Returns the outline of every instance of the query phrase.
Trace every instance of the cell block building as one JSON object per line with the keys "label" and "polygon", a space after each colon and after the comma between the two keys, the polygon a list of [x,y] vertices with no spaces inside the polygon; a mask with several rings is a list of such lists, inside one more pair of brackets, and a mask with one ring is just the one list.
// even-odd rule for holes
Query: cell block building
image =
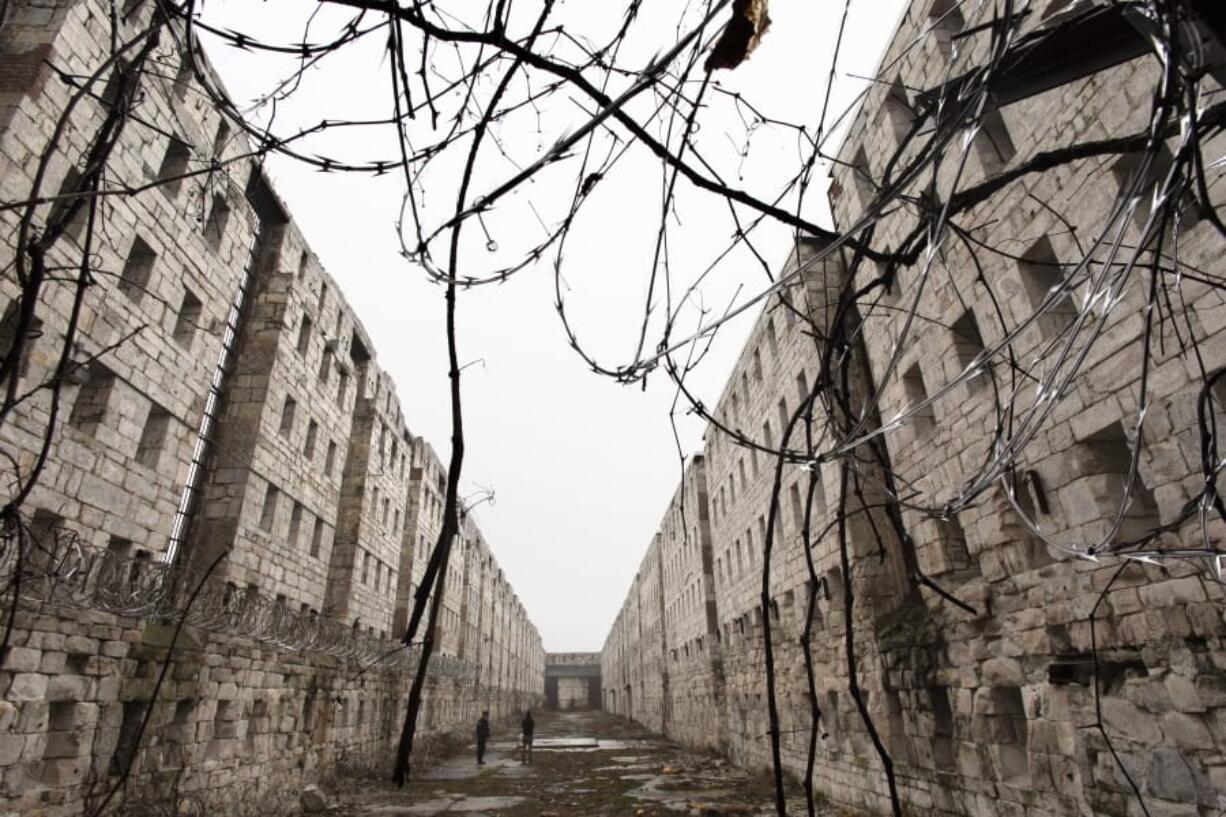
{"label": "cell block building", "polygon": [[[691,603],[688,583],[664,581],[664,597],[647,617],[651,573],[641,569],[602,651],[605,707],[693,745],[701,718],[721,723],[721,750],[747,765],[770,766],[775,733],[784,770],[803,778],[813,736],[813,786],[841,806],[888,814],[895,800],[906,813],[944,815],[1213,814],[1226,805],[1226,776],[1215,738],[1221,724],[1226,599],[1212,553],[1225,533],[1218,514],[1196,512],[1206,497],[1205,430],[1226,418],[1215,375],[1226,367],[1226,339],[1214,266],[1224,242],[1208,211],[1221,200],[1221,168],[1206,173],[1204,189],[1164,187],[1187,159],[1179,127],[1163,127],[1147,142],[1165,63],[1147,46],[1146,22],[1118,3],[1030,3],[1002,40],[998,5],[916,0],[908,6],[832,166],[831,211],[844,240],[800,235],[714,409],[704,448],[712,569],[709,607]],[[718,625],[718,709],[681,717],[687,675],[673,664],[674,640],[653,633],[658,608],[678,635]],[[1203,65],[1185,75],[1210,97],[1222,93],[1224,29],[1214,5],[1188,2],[1176,14]],[[770,645],[778,721],[771,723],[764,663]],[[1217,157],[1226,147],[1220,129],[1207,128],[1199,149]],[[653,666],[669,667],[665,702],[654,700]],[[982,98],[972,89],[994,59],[999,70]],[[1155,292],[1170,293],[1174,306],[1158,308]]]}
{"label": "cell block building", "polygon": [[[182,27],[156,16],[154,3],[87,0],[18,1],[0,5],[0,199],[0,303],[0,435],[5,513],[0,526],[7,612],[17,571],[26,579],[0,676],[0,810],[73,815],[130,769],[130,790],[151,799],[159,780],[178,779],[181,795],[214,812],[240,795],[254,804],[292,803],[301,784],[361,758],[377,767],[391,754],[403,722],[413,655],[398,644],[440,530],[446,475],[427,441],[411,433],[396,391],[366,331],[265,176],[261,160],[203,51]],[[424,746],[488,708],[497,718],[539,703],[544,692],[544,654],[539,635],[500,569],[473,513],[465,510],[462,535],[455,546],[418,733]],[[198,607],[166,608],[190,597],[175,591],[205,579]],[[174,673],[154,686],[173,641]],[[174,640],[178,615],[189,623]]]}

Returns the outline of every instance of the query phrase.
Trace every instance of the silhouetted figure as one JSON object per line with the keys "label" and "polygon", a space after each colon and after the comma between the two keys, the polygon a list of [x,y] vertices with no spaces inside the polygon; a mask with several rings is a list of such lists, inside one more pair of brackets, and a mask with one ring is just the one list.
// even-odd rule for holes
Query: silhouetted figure
{"label": "silhouetted figure", "polygon": [[486,743],[490,735],[490,726],[488,718],[489,713],[488,710],[483,710],[481,716],[476,725],[477,753],[477,761],[478,765],[484,765],[484,756]]}
{"label": "silhouetted figure", "polygon": [[523,719],[521,723],[522,736],[521,751],[521,763],[531,763],[534,732],[534,721],[530,711],[526,711]]}

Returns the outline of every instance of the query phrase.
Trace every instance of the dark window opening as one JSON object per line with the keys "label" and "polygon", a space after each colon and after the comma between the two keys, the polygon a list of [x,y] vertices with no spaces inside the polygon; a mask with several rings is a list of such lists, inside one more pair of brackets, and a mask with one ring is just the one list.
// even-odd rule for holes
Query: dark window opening
{"label": "dark window opening", "polygon": [[111,759],[110,768],[110,775],[119,775],[133,763],[139,747],[138,742],[139,731],[148,705],[145,701],[127,701],[122,704],[122,717],[117,744]]}
{"label": "dark window opening", "polygon": [[892,84],[885,98],[883,106],[893,133],[896,139],[901,143],[913,130],[916,117],[907,93],[901,82],[896,79]]}
{"label": "dark window opening", "polygon": [[157,174],[160,189],[170,198],[176,197],[181,187],[190,157],[190,150],[187,144],[177,138],[171,137]]}
{"label": "dark window opening", "polygon": [[947,571],[967,570],[971,565],[965,532],[956,515],[952,515],[947,519],[936,519],[941,543],[944,566]]}
{"label": "dark window opening", "polygon": [[1078,447],[1079,460],[1076,464],[1085,478],[1093,479],[1097,476],[1103,483],[1093,487],[1092,494],[1104,497],[1104,512],[1110,520],[1127,501],[1118,535],[1127,541],[1139,538],[1154,530],[1160,523],[1158,509],[1154,496],[1139,471],[1134,475],[1129,498],[1123,493],[1131,465],[1135,445],[1128,437],[1122,425],[1116,422],[1085,439]]}
{"label": "dark window opening", "polygon": [[[15,299],[6,306],[3,317],[0,321],[0,360],[7,358],[16,343],[19,318],[19,304]],[[21,346],[19,359],[17,363],[17,374],[23,377],[28,374],[35,339],[42,336],[42,319],[33,318]]]}
{"label": "dark window opening", "polygon": [[[107,107],[114,107],[120,100],[120,91],[128,64],[120,57],[115,62],[108,80],[101,93],[99,99]],[[131,95],[129,90],[129,100]]]}
{"label": "dark window opening", "polygon": [[956,36],[963,31],[966,25],[964,16],[958,6],[958,0],[935,0],[929,11],[930,31],[940,52],[947,58],[952,56]]}
{"label": "dark window opening", "polygon": [[118,284],[119,290],[130,300],[139,303],[147,290],[156,254],[139,236],[134,238],[128,257],[122,270]]}
{"label": "dark window opening", "polygon": [[1027,747],[1028,739],[1028,725],[1021,690],[1016,687],[999,687],[991,689],[982,715],[983,731],[990,743],[995,744],[995,751],[991,754],[998,779],[1006,781],[1025,780],[1029,774]]}
{"label": "dark window opening", "polygon": [[230,218],[231,210],[224,196],[218,194],[213,197],[212,206],[205,226],[204,235],[207,244],[215,251],[219,248]]}
{"label": "dark window opening", "polygon": [[321,361],[317,376],[317,380],[322,384],[326,384],[330,376],[332,365],[333,354],[330,348],[325,347],[321,357]]}
{"label": "dark window opening", "polygon": [[922,437],[931,433],[934,427],[934,413],[932,404],[926,404],[928,396],[920,366],[918,362],[910,367],[901,377],[905,401],[905,410],[914,410],[908,421],[914,426],[916,437]]}
{"label": "dark window opening", "polygon": [[309,460],[313,459],[318,431],[318,423],[311,418],[308,425],[303,452],[304,456]]}
{"label": "dark window opening", "polygon": [[291,511],[290,523],[287,538],[288,545],[292,547],[297,544],[300,531],[303,512],[303,507],[300,502],[295,501]]}
{"label": "dark window opening", "polygon": [[301,322],[296,345],[296,351],[303,356],[308,355],[313,324],[309,316],[304,314]]}
{"label": "dark window opening", "polygon": [[1005,168],[1016,154],[1016,149],[1003,118],[998,109],[994,108],[983,113],[973,142],[975,151],[986,174],[990,175],[998,173]]}
{"label": "dark window opening", "polygon": [[95,360],[86,365],[86,379],[79,391],[73,406],[69,419],[70,424],[89,434],[94,434],[105,419],[115,380],[115,374],[101,363]]}
{"label": "dark window opening", "polygon": [[[1146,152],[1136,152],[1123,155],[1112,166],[1112,174],[1121,198],[1127,195],[1136,196],[1136,204],[1132,214],[1133,225],[1142,230],[1151,216],[1155,190],[1164,184],[1173,162],[1169,149],[1164,145],[1160,145],[1154,155],[1148,161]],[[1199,211],[1190,194],[1185,193],[1179,205],[1181,228],[1185,229],[1195,225],[1199,218]]]}
{"label": "dark window opening", "polygon": [[1044,236],[1034,243],[1023,255],[1018,267],[1024,289],[1032,309],[1037,311],[1051,297],[1053,298],[1036,322],[1044,338],[1053,338],[1064,332],[1074,321],[1078,312],[1071,290],[1067,290],[1055,297],[1051,295],[1064,285],[1064,272],[1048,238]]}
{"label": "dark window opening", "polygon": [[877,185],[872,179],[870,167],[865,151],[862,146],[856,153],[850,170],[861,209],[866,211],[872,203],[876,194]]}
{"label": "dark window opening", "polygon": [[324,523],[322,518],[316,517],[312,534],[310,550],[310,555],[314,558],[319,558],[324,529]]}
{"label": "dark window opening", "polygon": [[230,125],[224,118],[219,121],[214,140],[213,147],[213,155],[215,159],[220,159],[230,135]]}
{"label": "dark window opening", "polygon": [[280,492],[278,488],[271,484],[266,487],[266,491],[259,522],[259,528],[269,533],[272,529],[275,521],[278,500]]}
{"label": "dark window opening", "polygon": [[125,0],[122,9],[120,18],[124,23],[131,22],[133,17],[143,4],[145,0]]}
{"label": "dark window opening", "polygon": [[341,370],[338,375],[338,384],[336,396],[336,403],[338,407],[344,408],[346,403],[348,380],[348,374]]}
{"label": "dark window opening", "polygon": [[279,426],[279,433],[283,436],[287,436],[292,433],[296,412],[296,402],[292,396],[286,396],[282,409]]}
{"label": "dark window opening", "polygon": [[181,100],[185,98],[189,89],[194,73],[192,65],[192,59],[189,54],[183,53],[180,57],[180,62],[173,82],[175,96]]}
{"label": "dark window opening", "polygon": [[[954,353],[961,373],[985,351],[985,345],[972,309],[968,308],[952,327]],[[967,385],[972,394],[984,388],[986,380],[986,372],[968,379]]]}
{"label": "dark window opening", "polygon": [[939,771],[954,771],[956,767],[956,759],[953,740],[954,732],[954,724],[947,689],[937,687],[927,689],[929,701],[933,711],[934,727],[932,745],[934,766]]}
{"label": "dark window opening", "polygon": [[203,309],[203,304],[192,291],[185,289],[184,295],[173,331],[173,338],[181,347],[190,348],[193,339],[198,328]]}
{"label": "dark window opening", "polygon": [[157,468],[161,453],[165,445],[171,418],[170,412],[155,403],[151,407],[142,432],[136,455],[137,462],[151,469]]}
{"label": "dark window opening", "polygon": [[74,167],[70,166],[59,188],[55,202],[52,207],[46,225],[48,231],[67,220],[63,227],[63,234],[75,239],[79,239],[88,218],[89,204],[86,191],[81,189],[82,180],[80,172]]}
{"label": "dark window opening", "polygon": [[324,471],[325,469],[325,475],[331,476],[333,472],[337,447],[335,442],[329,441],[326,453]]}

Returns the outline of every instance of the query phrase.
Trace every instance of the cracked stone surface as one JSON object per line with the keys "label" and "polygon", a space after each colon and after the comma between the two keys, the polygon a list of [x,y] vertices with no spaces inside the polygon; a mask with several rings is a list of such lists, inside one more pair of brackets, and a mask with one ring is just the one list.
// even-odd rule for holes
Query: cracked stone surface
{"label": "cracked stone surface", "polygon": [[[538,737],[531,765],[522,763],[514,735],[494,734],[488,747],[485,766],[476,765],[474,745],[426,770],[415,770],[411,782],[403,791],[383,786],[367,787],[343,796],[335,813],[348,817],[433,817],[438,814],[471,817],[666,817],[681,815],[700,817],[766,817],[774,814],[772,787],[768,775],[740,770],[716,755],[699,753],[645,732],[637,725],[597,711],[535,713]],[[806,813],[797,787],[789,785],[789,813]],[[837,812],[818,809],[820,814],[832,815]]]}

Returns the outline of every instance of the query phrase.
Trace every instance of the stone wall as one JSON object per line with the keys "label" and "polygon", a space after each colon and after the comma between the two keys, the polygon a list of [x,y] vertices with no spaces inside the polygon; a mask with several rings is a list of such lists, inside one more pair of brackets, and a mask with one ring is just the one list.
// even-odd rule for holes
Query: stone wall
{"label": "stone wall", "polygon": [[[234,599],[261,599],[260,611],[293,632],[312,632],[316,621],[338,622],[355,637],[380,639],[394,652],[438,534],[446,474],[428,442],[413,434],[365,329],[273,190],[202,50],[179,51],[185,32],[164,30],[131,95],[114,95],[118,75],[110,63],[112,6],[102,0],[16,0],[0,30],[0,197],[7,203],[38,197],[44,203],[0,211],[0,356],[13,349],[23,308],[33,306],[16,385],[32,394],[0,423],[0,449],[27,475],[48,439],[47,465],[22,506],[32,550],[51,552],[61,539],[79,541],[84,552],[160,563],[196,577],[211,565]],[[363,668],[306,648],[276,649],[247,638],[190,632],[141,751],[141,785],[181,775],[180,787],[202,796],[235,797],[238,786],[270,791],[319,777],[361,755],[385,762],[400,728],[407,673]],[[160,625],[31,600],[0,670],[0,781],[15,810],[42,802],[67,815],[92,786],[106,786],[132,739],[165,634]],[[431,678],[421,723],[429,734],[469,727],[482,707],[499,717],[538,702],[543,692],[543,652],[539,635],[504,577],[473,513],[467,513],[448,574],[436,646],[452,671]],[[128,195],[82,196],[80,178],[99,128],[130,99],[102,184],[139,191]],[[24,300],[15,270],[28,274],[31,254],[17,255],[27,219],[33,235],[63,233],[45,248],[51,270],[35,299]],[[121,40],[139,35],[151,23],[154,3],[127,4],[115,32]],[[92,93],[78,95],[66,78],[96,75]],[[5,528],[4,570],[11,570],[12,528]],[[60,389],[40,389],[60,367],[65,373]],[[63,118],[65,136],[49,150],[51,129]],[[76,301],[83,258],[91,282]],[[6,502],[18,487],[5,479]]]}
{"label": "stone wall", "polygon": [[546,653],[545,658],[545,698],[547,706],[557,709],[577,709],[600,708],[602,691],[600,653]]}
{"label": "stone wall", "polygon": [[558,678],[558,708],[563,710],[572,709],[584,709],[589,707],[589,686],[585,678]]}
{"label": "stone wall", "polygon": [[[179,637],[167,677],[153,703],[153,690],[174,634],[173,626],[153,623],[143,625],[99,612],[60,610],[55,615],[23,613],[0,680],[0,792],[6,809],[23,812],[39,809],[49,817],[81,814],[83,805],[98,801],[116,781],[119,768],[135,753],[128,801],[182,801],[205,807],[202,812],[234,814],[282,813],[296,809],[298,792],[305,784],[357,773],[387,776],[402,723],[410,673],[382,671],[360,672],[355,664],[307,652],[290,653],[237,638],[185,629]],[[471,680],[432,677],[419,727],[421,758],[428,757],[431,740],[455,731],[468,732],[480,707],[501,719],[536,704],[539,695],[529,690],[473,690]],[[147,713],[150,721],[138,745],[137,731]]]}
{"label": "stone wall", "polygon": [[[1204,377],[1226,366],[1221,306],[1212,286],[1193,280],[1176,285],[1189,325],[1154,324],[1143,437],[1135,438],[1148,277],[1130,277],[1081,366],[1026,446],[1017,487],[996,479],[966,508],[940,510],[991,454],[1000,404],[1029,407],[1036,395],[1021,379],[1053,376],[1052,344],[1078,311],[1058,308],[1027,322],[1067,269],[1078,264],[1119,200],[1130,156],[1067,163],[1017,182],[957,219],[971,237],[898,272],[894,286],[873,292],[848,319],[863,368],[850,375],[851,415],[889,424],[874,457],[859,458],[863,496],[849,498],[847,537],[853,612],[848,620],[836,520],[840,463],[785,464],[767,598],[761,597],[762,562],[775,462],[711,426],[704,445],[723,702],[717,715],[730,757],[753,766],[770,765],[763,632],[771,625],[783,766],[803,777],[812,715],[800,640],[808,628],[820,711],[813,785],[839,804],[881,813],[890,809],[881,761],[849,690],[848,627],[865,705],[894,766],[903,807],[920,815],[1141,814],[1132,778],[1150,814],[1214,815],[1226,806],[1226,768],[1217,741],[1226,712],[1224,592],[1203,561],[1153,563],[1077,557],[1044,541],[1090,543],[1112,531],[1132,455],[1138,456],[1139,482],[1113,542],[1171,523],[1156,547],[1197,548],[1203,530],[1179,514],[1202,490],[1195,405]],[[800,237],[781,272],[804,272],[761,313],[713,415],[763,448],[778,447],[787,416],[810,389],[831,334],[834,297],[849,281],[862,288],[884,272],[877,264]],[[986,59],[987,24],[994,6],[913,1],[851,126],[832,174],[831,203],[837,225],[856,225],[913,116],[915,89],[928,89]],[[932,178],[914,181],[917,201],[930,181],[945,190],[958,172],[964,188],[1042,150],[1144,130],[1161,68],[1145,56],[1056,86],[992,111],[969,148],[965,168],[954,148]],[[665,647],[643,633],[645,568],[636,578],[602,651],[605,707],[659,730],[659,709],[672,711],[663,731],[695,745],[694,725],[677,719],[684,682],[666,647],[707,622],[707,611],[686,603],[687,583],[664,584]],[[1187,210],[1178,259],[1188,269],[1211,269],[1221,238]],[[1011,341],[1015,365],[945,388],[1005,333],[1021,326]],[[898,206],[876,221],[873,246],[897,247],[915,226],[915,212]],[[667,665],[670,703],[639,707],[642,666]],[[1025,32],[1049,24],[1061,4],[1039,3],[1026,19]],[[883,463],[912,501],[885,503]],[[1143,218],[1133,218],[1120,233],[1124,247],[1137,245]],[[800,534],[811,495],[811,536],[807,550]],[[960,607],[919,581],[922,575],[968,607]],[[1107,247],[1089,251],[1098,269],[1108,266]],[[1220,542],[1223,524],[1210,517],[1207,534]],[[1215,135],[1206,149],[1220,156],[1225,140]],[[813,322],[790,321],[789,303]],[[828,421],[820,403],[815,428]],[[931,409],[910,412],[935,395]]]}

